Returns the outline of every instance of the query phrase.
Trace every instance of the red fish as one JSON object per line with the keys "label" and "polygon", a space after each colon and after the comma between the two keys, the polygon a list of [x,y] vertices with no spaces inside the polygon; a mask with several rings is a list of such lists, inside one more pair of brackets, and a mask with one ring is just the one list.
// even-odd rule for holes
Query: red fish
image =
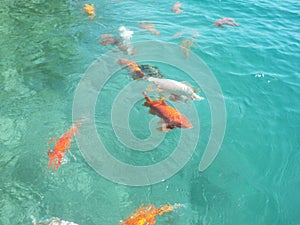
{"label": "red fish", "polygon": [[162,125],[161,130],[165,132],[176,127],[181,128],[192,128],[192,125],[188,119],[182,114],[174,108],[170,106],[168,106],[164,100],[165,99],[157,100],[151,100],[144,91],[143,93],[144,97],[145,97],[146,101],[143,106],[146,106],[150,108],[149,113],[155,115],[156,115],[162,119]]}
{"label": "red fish", "polygon": [[119,60],[118,58],[118,63],[121,65],[127,65],[128,68],[130,72],[134,75],[134,79],[144,78],[143,77],[145,76],[141,69],[139,67],[135,62],[124,58],[120,58]]}
{"label": "red fish", "polygon": [[[53,169],[55,168],[57,171],[60,166],[65,153],[67,150],[70,151],[71,144],[73,140],[73,135],[76,133],[78,133],[78,129],[79,123],[77,123],[74,125],[62,136],[56,141],[54,138],[54,148],[51,152],[50,148],[48,148],[48,157],[49,159],[48,166],[52,168]],[[52,137],[48,143],[49,144],[53,141],[52,139]]]}

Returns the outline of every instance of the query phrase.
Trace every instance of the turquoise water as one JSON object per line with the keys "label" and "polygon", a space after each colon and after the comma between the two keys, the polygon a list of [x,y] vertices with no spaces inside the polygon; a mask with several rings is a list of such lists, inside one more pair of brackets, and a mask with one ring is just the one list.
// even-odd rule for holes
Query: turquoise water
{"label": "turquoise water", "polygon": [[[176,15],[170,12],[173,3],[164,1],[93,1],[97,16],[92,21],[81,10],[86,1],[5,1],[0,2],[0,73],[0,170],[0,224],[31,224],[31,214],[40,220],[54,216],[83,225],[104,224],[115,224],[141,205],[152,203],[156,205],[180,203],[186,205],[171,214],[158,218],[157,224],[214,224],[283,224],[300,224],[299,208],[300,204],[299,128],[300,124],[299,82],[300,40],[300,2],[294,1],[182,1],[183,14]],[[210,132],[210,109],[207,102],[195,103],[201,118],[201,136],[193,157],[184,168],[171,178],[161,183],[142,187],[133,187],[116,184],[102,177],[87,164],[75,142],[71,149],[77,160],[69,156],[69,162],[54,173],[47,168],[47,143],[50,137],[62,135],[72,123],[72,106],[76,87],[91,63],[112,47],[99,46],[98,39],[102,33],[116,33],[121,24],[135,32],[132,41],[161,40],[179,45],[182,39],[191,35],[175,38],[174,34],[183,30],[189,32],[198,31],[200,35],[195,41],[199,46],[190,47],[192,51],[204,60],[218,80],[224,95],[227,113],[226,135],[217,158],[207,170],[199,172],[198,165],[208,140]],[[105,141],[113,146],[111,153],[116,157],[133,162],[142,158],[136,153],[128,152],[111,138],[110,130],[103,133]],[[220,17],[233,17],[241,26],[220,28],[214,26],[213,22]],[[160,32],[161,36],[155,36],[137,27],[143,19],[152,22]],[[123,77],[107,84],[106,91],[111,91],[131,81],[123,70]],[[149,152],[150,161],[159,161],[171,153],[174,143],[170,142],[167,150],[162,152]],[[132,128],[138,137],[144,138],[149,134],[138,130],[145,122],[135,124],[133,120]],[[143,107],[137,105],[132,117],[142,118],[146,111]],[[171,77],[172,68],[162,67],[163,74],[170,78],[179,79],[179,75]],[[97,120],[97,128],[100,134],[109,124]],[[166,135],[174,140],[179,131],[175,131]],[[145,115],[146,120],[152,119],[151,115]]]}

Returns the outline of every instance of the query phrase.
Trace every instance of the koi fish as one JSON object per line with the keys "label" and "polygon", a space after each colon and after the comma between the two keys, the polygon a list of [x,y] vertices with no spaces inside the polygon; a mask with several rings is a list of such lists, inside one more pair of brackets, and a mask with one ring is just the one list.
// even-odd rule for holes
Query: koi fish
{"label": "koi fish", "polygon": [[113,45],[117,43],[117,41],[112,34],[104,34],[102,35],[101,35],[99,39],[99,43],[102,45]]}
{"label": "koi fish", "polygon": [[233,26],[239,26],[239,24],[237,24],[233,18],[228,18],[224,17],[226,18],[222,18],[214,22],[215,25],[219,27],[224,27],[224,25]]}
{"label": "koi fish", "polygon": [[146,101],[143,105],[150,108],[149,113],[155,115],[156,115],[161,118],[161,122],[162,126],[160,129],[164,132],[165,132],[176,127],[181,128],[192,128],[192,125],[188,119],[182,114],[174,108],[166,104],[165,100],[163,98],[160,100],[151,100],[144,91],[143,93],[144,97],[145,97]]}
{"label": "koi fish", "polygon": [[119,49],[125,53],[131,55],[136,53],[136,50],[133,50],[131,45],[126,46],[120,39],[116,38],[115,38],[113,34],[102,34],[99,39],[99,43],[102,45],[114,45],[118,46]]}
{"label": "koi fish", "polygon": [[124,58],[122,58],[118,59],[119,66],[120,65],[126,65],[128,69],[133,75],[133,79],[139,79],[144,77],[145,76],[141,69],[135,62]]}
{"label": "koi fish", "polygon": [[192,100],[203,100],[204,98],[196,94],[194,88],[193,88],[189,85],[187,83],[175,81],[175,80],[161,78],[149,77],[147,79],[148,81],[153,83],[157,88],[158,93],[162,95],[162,96],[169,97],[169,100],[174,101],[183,100],[187,101],[191,99]]}
{"label": "koi fish", "polygon": [[31,217],[33,225],[79,225],[75,223],[62,220],[56,217],[53,217],[49,219],[42,221],[37,222],[36,217],[35,219],[32,215]]}
{"label": "koi fish", "polygon": [[192,46],[196,46],[198,45],[194,43],[193,40],[192,40],[188,38],[184,39],[181,42],[180,47],[183,52],[184,53],[186,58],[188,58],[190,54],[190,49]]}
{"label": "koi fish", "polygon": [[96,15],[94,5],[92,4],[85,4],[83,9],[85,13],[86,13],[90,16],[87,16],[91,19],[93,19],[95,16]]}
{"label": "koi fish", "polygon": [[180,205],[179,204],[171,205],[163,205],[157,208],[152,204],[151,205],[145,206],[143,205],[138,209],[131,213],[129,217],[124,221],[120,221],[119,225],[154,225],[156,222],[156,217],[171,212],[180,207]]}
{"label": "koi fish", "polygon": [[173,12],[177,14],[183,13],[182,12],[181,8],[180,10],[181,4],[182,3],[178,2],[174,4],[171,10]]}
{"label": "koi fish", "polygon": [[[79,123],[77,123],[74,125],[63,135],[57,141],[54,139],[54,148],[51,152],[50,148],[48,148],[48,157],[49,159],[48,166],[54,169],[54,167],[57,171],[58,169],[62,163],[62,160],[66,151],[68,150],[70,153],[70,150],[71,144],[73,140],[72,138],[75,133],[78,133],[78,129]],[[51,138],[48,143],[49,145],[53,140],[53,139]]]}
{"label": "koi fish", "polygon": [[150,23],[144,22],[142,22],[139,27],[146,30],[150,31],[151,33],[155,35],[159,35],[160,33],[161,32],[157,31],[154,25]]}

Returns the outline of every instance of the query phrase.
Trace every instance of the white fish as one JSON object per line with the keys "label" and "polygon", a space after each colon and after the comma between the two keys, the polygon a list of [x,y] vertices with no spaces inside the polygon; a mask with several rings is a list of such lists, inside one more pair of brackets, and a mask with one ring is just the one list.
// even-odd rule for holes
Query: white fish
{"label": "white fish", "polygon": [[196,94],[193,88],[189,85],[183,82],[179,82],[174,80],[168,79],[151,77],[147,77],[146,80],[150,82],[154,83],[157,88],[157,90],[160,94],[169,98],[169,99],[174,101],[179,100],[183,100],[187,101],[191,99],[192,100],[203,100],[204,98]]}
{"label": "white fish", "polygon": [[32,221],[34,225],[79,225],[75,223],[62,220],[56,217],[51,217],[53,218],[42,221],[37,222],[35,217],[31,216]]}
{"label": "white fish", "polygon": [[119,29],[119,34],[123,41],[123,43],[127,48],[128,55],[129,54],[133,53],[132,52],[132,47],[131,40],[134,33],[135,32],[128,29],[124,26],[120,26]]}

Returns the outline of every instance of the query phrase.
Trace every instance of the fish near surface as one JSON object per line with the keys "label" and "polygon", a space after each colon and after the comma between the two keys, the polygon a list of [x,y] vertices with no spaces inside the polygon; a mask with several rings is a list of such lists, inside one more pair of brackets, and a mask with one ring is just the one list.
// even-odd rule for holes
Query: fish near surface
{"label": "fish near surface", "polygon": [[[50,168],[58,170],[58,169],[62,163],[62,161],[67,150],[70,151],[71,144],[73,140],[73,135],[74,137],[75,133],[78,133],[78,129],[79,123],[77,123],[71,127],[67,132],[58,139],[58,141],[54,140],[54,147],[52,151],[48,147],[48,156],[49,160],[48,165]],[[47,143],[51,143],[53,139],[49,139],[51,140]]]}
{"label": "fish near surface", "polygon": [[78,225],[78,224],[71,222],[67,222],[69,221],[62,220],[56,217],[53,217],[49,219],[37,222],[36,217],[35,219],[32,215],[31,217],[33,225]]}
{"label": "fish near surface", "polygon": [[185,101],[190,100],[203,100],[204,98],[196,94],[193,88],[189,85],[183,82],[179,82],[171,79],[159,78],[149,77],[146,79],[150,82],[154,83],[157,88],[159,93],[164,96],[169,96],[169,100],[174,100],[172,101],[185,99]]}
{"label": "fish near surface", "polygon": [[95,9],[93,4],[85,4],[83,9],[85,13],[86,13],[90,16],[87,16],[91,19],[92,19],[96,16]]}
{"label": "fish near surface", "polygon": [[165,204],[157,208],[152,204],[145,206],[143,205],[139,208],[132,212],[125,221],[120,221],[119,225],[155,225],[156,223],[156,218],[157,216],[161,216],[167,213],[173,212],[173,211],[181,206],[180,204],[170,205]]}
{"label": "fish near surface", "polygon": [[181,128],[192,128],[192,125],[188,119],[176,109],[166,104],[167,103],[163,100],[165,99],[157,100],[151,100],[144,91],[143,94],[146,101],[143,105],[150,108],[149,113],[155,115],[156,115],[162,119],[162,125],[161,130],[165,132],[176,127]]}

